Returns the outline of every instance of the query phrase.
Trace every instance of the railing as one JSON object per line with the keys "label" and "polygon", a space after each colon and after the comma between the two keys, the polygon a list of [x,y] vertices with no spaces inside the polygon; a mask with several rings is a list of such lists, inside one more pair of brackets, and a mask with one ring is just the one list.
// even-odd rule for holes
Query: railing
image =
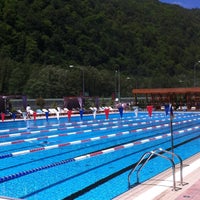
{"label": "railing", "polygon": [[[172,167],[173,183],[173,190],[177,190],[181,188],[176,187],[175,172],[175,168],[174,157],[178,158],[180,162],[180,183],[182,186],[187,183],[183,183],[183,173],[182,171],[183,167],[183,163],[181,157],[176,154],[169,151],[167,151],[161,148],[148,152],[146,152],[141,158],[138,162],[136,166],[131,170],[128,176],[128,189],[132,188],[135,185],[139,184],[139,176],[140,172],[143,168],[148,162],[152,157],[153,156],[158,156],[171,162]],[[137,171],[137,182],[135,184],[131,185],[131,176],[136,170],[139,165],[140,165],[139,169]],[[172,155],[172,158],[170,158],[162,154],[163,153],[164,153]]]}

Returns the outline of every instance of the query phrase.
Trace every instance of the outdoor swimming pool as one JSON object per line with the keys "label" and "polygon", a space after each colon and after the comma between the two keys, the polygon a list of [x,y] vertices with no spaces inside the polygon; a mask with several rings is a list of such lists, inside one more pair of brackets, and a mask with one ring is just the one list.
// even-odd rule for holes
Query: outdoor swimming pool
{"label": "outdoor swimming pool", "polygon": [[[0,123],[0,158],[1,162],[0,171],[0,196],[6,196],[31,200],[38,200],[42,199],[55,200],[67,199],[96,200],[109,200],[128,190],[128,175],[130,171],[144,153],[160,147],[167,150],[171,150],[170,123],[169,117],[162,113],[153,113],[151,118],[144,112],[135,117],[134,113],[124,113],[122,120],[118,113],[109,115],[109,119],[105,119],[104,115],[98,115],[95,121],[92,116],[84,116],[82,122],[79,116],[72,118],[69,123],[66,117],[59,120],[50,118],[48,121],[44,119],[38,120],[7,122]],[[187,113],[175,113],[175,117],[173,121],[174,145],[174,152],[180,156],[183,160],[199,152],[200,136],[200,114],[195,112],[193,113],[185,112]],[[141,172],[140,180],[144,181],[171,167],[169,162],[157,157],[151,160]]]}

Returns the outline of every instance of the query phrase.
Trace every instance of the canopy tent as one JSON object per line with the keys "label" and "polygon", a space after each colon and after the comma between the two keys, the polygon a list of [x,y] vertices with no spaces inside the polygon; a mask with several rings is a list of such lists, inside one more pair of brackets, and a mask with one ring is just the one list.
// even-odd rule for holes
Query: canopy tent
{"label": "canopy tent", "polygon": [[84,108],[89,101],[91,105],[92,104],[96,107],[98,108],[99,106],[99,97],[64,97],[64,107],[70,109],[68,110],[77,109]]}
{"label": "canopy tent", "polygon": [[10,111],[12,110],[12,106],[10,102],[10,99],[22,99],[22,103],[24,108],[26,108],[27,104],[27,97],[22,95],[7,95],[9,96],[0,95],[0,114],[1,112],[3,113],[7,113],[5,112]]}
{"label": "canopy tent", "polygon": [[194,106],[198,109],[200,108],[200,87],[196,87],[192,88],[168,88],[140,89],[133,89],[132,92],[134,96],[135,100],[135,102],[137,105],[142,98],[144,102],[145,100],[146,105],[150,104],[154,106],[155,108],[159,108],[165,104],[170,103],[176,107],[182,106],[186,106],[190,108]]}

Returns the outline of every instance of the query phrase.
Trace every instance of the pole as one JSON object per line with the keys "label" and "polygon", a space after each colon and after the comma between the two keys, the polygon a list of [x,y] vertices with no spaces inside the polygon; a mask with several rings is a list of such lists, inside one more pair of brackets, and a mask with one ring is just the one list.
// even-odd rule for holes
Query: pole
{"label": "pole", "polygon": [[118,70],[118,98],[120,103],[120,98],[121,94],[119,93],[121,93],[120,88],[121,90],[120,86],[121,88],[120,83],[120,70]]}
{"label": "pole", "polygon": [[118,96],[117,93],[118,95],[117,90],[117,71],[115,69],[115,100]]}
{"label": "pole", "polygon": [[170,125],[171,139],[171,150],[173,154],[174,152],[174,144],[173,131],[173,124],[172,117],[170,117]]}
{"label": "pole", "polygon": [[80,69],[82,70],[82,88],[83,98],[85,95],[85,84],[84,73],[84,69]]}
{"label": "pole", "polygon": [[[171,140],[171,144],[172,158],[173,162],[174,160],[174,154],[173,156],[174,152],[174,143],[173,130],[173,116],[171,112],[172,107],[171,109],[170,107],[170,126]],[[172,106],[171,104],[170,106]]]}
{"label": "pole", "polygon": [[196,63],[194,66],[194,87],[196,87]]}
{"label": "pole", "polygon": [[194,87],[196,87],[196,68],[197,66],[200,62],[200,61],[197,61],[194,66],[193,72],[194,70],[193,74],[194,72]]}
{"label": "pole", "polygon": [[72,68],[75,67],[80,69],[82,72],[82,95],[84,98],[85,94],[85,79],[84,68],[82,66],[78,66],[71,65],[68,67]]}

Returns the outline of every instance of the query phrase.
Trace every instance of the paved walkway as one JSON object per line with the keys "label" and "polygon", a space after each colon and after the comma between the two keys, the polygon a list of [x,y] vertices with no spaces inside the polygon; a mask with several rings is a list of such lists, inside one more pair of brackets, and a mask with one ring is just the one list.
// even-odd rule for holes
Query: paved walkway
{"label": "paved walkway", "polygon": [[197,181],[191,186],[179,196],[174,200],[187,200],[185,199],[192,200],[199,200],[200,198],[200,179]]}
{"label": "paved walkway", "polygon": [[[176,183],[176,190],[173,190],[173,185],[172,168],[147,181],[133,188],[121,195],[115,198],[114,200],[170,200],[200,200],[200,153],[199,153],[184,161],[183,162],[183,185],[180,184],[180,171],[176,170],[176,180],[178,180]],[[179,164],[176,168],[177,169],[178,169]]]}

